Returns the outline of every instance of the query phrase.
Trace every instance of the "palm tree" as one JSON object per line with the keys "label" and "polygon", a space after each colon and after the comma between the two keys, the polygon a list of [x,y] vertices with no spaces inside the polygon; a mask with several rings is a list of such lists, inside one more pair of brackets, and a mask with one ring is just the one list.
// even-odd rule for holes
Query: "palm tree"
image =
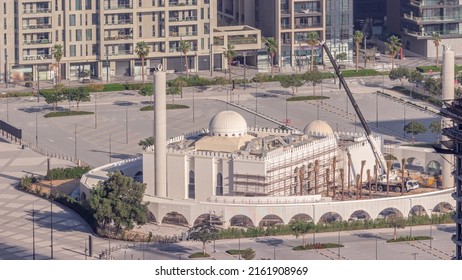
{"label": "palm tree", "polygon": [[441,38],[439,34],[440,33],[434,32],[432,34],[432,42],[434,43],[436,50],[436,67],[440,66],[439,65],[439,47],[441,40]]}
{"label": "palm tree", "polygon": [[336,193],[336,179],[335,175],[336,169],[336,156],[333,157],[332,170],[332,176],[333,190],[332,199],[335,199]]}
{"label": "palm tree", "polygon": [[145,57],[149,55],[150,51],[150,47],[148,46],[146,42],[142,41],[136,43],[135,52],[141,60],[142,70],[142,83],[144,86],[145,68],[144,63]]}
{"label": "palm tree", "polygon": [[270,38],[265,38],[264,44],[268,54],[270,58],[271,70],[271,76],[273,79],[274,75],[274,58],[278,49],[278,42],[272,37],[268,37]]}
{"label": "palm tree", "polygon": [[58,83],[60,83],[61,79],[61,72],[60,63],[62,59],[64,54],[63,50],[63,46],[60,44],[55,44],[52,49],[52,54],[57,63],[58,77]]}
{"label": "palm tree", "polygon": [[319,169],[319,161],[317,160],[315,160],[314,169],[314,182],[315,194],[319,193],[318,192],[318,177],[317,177]]}
{"label": "palm tree", "polygon": [[185,62],[186,78],[190,77],[189,76],[189,69],[187,59],[187,54],[190,50],[191,48],[191,44],[189,42],[182,40],[180,42],[180,49],[183,54],[185,58]]}
{"label": "palm tree", "polygon": [[353,37],[356,48],[356,72],[358,71],[359,57],[359,46],[361,42],[362,42],[364,38],[364,34],[361,31],[357,30],[356,30]]}
{"label": "palm tree", "polygon": [[316,32],[309,32],[308,34],[306,43],[310,46],[311,50],[311,63],[310,70],[313,71],[314,63],[314,47],[318,45],[319,45],[319,34]]}
{"label": "palm tree", "polygon": [[388,42],[385,43],[389,52],[391,56],[392,70],[394,69],[394,60],[396,56],[399,52],[400,51],[402,46],[400,40],[397,36],[392,35],[392,36],[389,37]]}
{"label": "palm tree", "polygon": [[237,53],[235,49],[235,46],[229,43],[228,42],[227,48],[224,48],[224,50],[223,54],[227,60],[229,73],[229,80],[231,83],[231,64],[234,59],[237,55]]}

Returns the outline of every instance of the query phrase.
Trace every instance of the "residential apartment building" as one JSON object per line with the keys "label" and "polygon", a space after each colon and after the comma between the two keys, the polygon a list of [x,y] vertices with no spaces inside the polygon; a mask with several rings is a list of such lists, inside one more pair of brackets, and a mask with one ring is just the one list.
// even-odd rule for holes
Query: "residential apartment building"
{"label": "residential apartment building", "polygon": [[439,34],[442,40],[442,44],[451,45],[451,48],[457,53],[462,52],[462,2],[458,0],[404,0],[402,3],[402,15],[401,19],[402,39],[405,48],[427,57],[436,57],[436,49],[431,39],[433,33]]}
{"label": "residential apartment building", "polygon": [[[64,56],[61,62],[61,77],[68,79],[79,79],[83,73],[91,73],[92,77],[104,78],[125,75],[141,79],[141,61],[135,53],[136,42],[145,41],[151,50],[145,61],[145,68],[152,68],[161,63],[168,72],[185,71],[186,63],[191,71],[210,70],[211,67],[220,68],[224,65],[223,48],[229,42],[238,42],[237,50],[258,49],[261,45],[260,32],[254,28],[238,27],[242,31],[238,36],[234,30],[217,28],[216,16],[216,1],[204,0],[46,0],[39,1],[22,0],[4,0],[1,13],[6,27],[3,31],[4,39],[0,44],[0,48],[4,50],[5,55],[0,55],[0,62],[8,55],[7,66],[10,78],[18,80],[54,79],[58,68],[52,54],[53,45],[58,44],[63,46]],[[179,48],[181,39],[191,44],[190,50],[185,57]]]}
{"label": "residential apartment building", "polygon": [[[291,68],[295,70],[305,71],[309,66],[311,59],[311,48],[307,43],[308,33],[317,32],[321,41],[326,39],[334,54],[345,52],[350,60],[352,52],[353,16],[352,17],[353,0],[277,0],[218,0],[218,25],[242,24],[252,26],[260,29],[263,37],[274,37],[278,42],[278,53],[274,62],[282,68]],[[258,68],[268,67],[268,56],[263,48],[258,53]],[[315,64],[323,64],[322,50],[320,46],[316,46],[313,52]]]}

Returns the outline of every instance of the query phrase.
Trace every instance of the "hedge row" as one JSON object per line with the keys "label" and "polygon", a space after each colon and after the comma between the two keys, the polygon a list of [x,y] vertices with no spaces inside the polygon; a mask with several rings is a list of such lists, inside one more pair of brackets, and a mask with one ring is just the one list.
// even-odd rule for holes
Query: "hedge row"
{"label": "hedge row", "polygon": [[91,168],[89,167],[82,167],[78,166],[76,167],[62,168],[58,168],[50,169],[45,177],[49,180],[55,180],[74,179],[79,179],[84,174],[91,170]]}
{"label": "hedge row", "polygon": [[[412,97],[429,103],[439,107],[442,107],[442,101],[438,99],[436,99],[430,96],[425,95],[414,91],[412,91]],[[401,86],[396,86],[391,89],[397,91],[409,96],[411,95],[411,91]]]}
{"label": "hedge row", "polygon": [[35,96],[35,93],[33,92],[7,92],[9,93],[1,94],[0,93],[0,98],[3,98],[18,97]]}
{"label": "hedge row", "polygon": [[[277,226],[263,227],[236,228],[222,229],[218,234],[218,239],[245,238],[252,238],[266,236],[291,235],[292,233],[289,225],[275,225]],[[374,220],[338,221],[330,223],[320,223],[315,225],[314,232],[329,232],[344,231],[359,230],[381,228],[389,228],[390,226],[385,219],[376,219]],[[447,213],[439,215],[432,215],[431,219],[427,216],[413,216],[409,219],[406,220],[407,225],[420,225],[437,224],[452,223],[453,221],[451,217],[453,213]]]}

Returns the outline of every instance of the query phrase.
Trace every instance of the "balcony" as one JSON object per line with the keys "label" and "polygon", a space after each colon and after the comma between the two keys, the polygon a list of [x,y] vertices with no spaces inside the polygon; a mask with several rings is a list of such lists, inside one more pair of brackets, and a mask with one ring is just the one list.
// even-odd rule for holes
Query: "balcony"
{"label": "balcony", "polygon": [[255,37],[233,36],[229,36],[228,39],[228,43],[229,43],[233,45],[254,44],[256,44],[258,41],[259,40]]}
{"label": "balcony", "polygon": [[169,36],[172,37],[184,37],[193,36],[197,36],[197,31],[187,32],[182,33],[178,32],[175,32],[173,31],[169,33]]}
{"label": "balcony", "polygon": [[169,1],[169,6],[197,6],[197,0],[192,0],[194,1]]}
{"label": "balcony", "polygon": [[121,4],[119,5],[114,5],[108,6],[110,5],[105,5],[104,8],[106,10],[117,10],[128,9],[132,9],[133,7],[133,5],[131,4]]}
{"label": "balcony", "polygon": [[133,50],[118,50],[117,52],[113,53],[109,53],[108,56],[118,56],[133,55]]}
{"label": "balcony", "polygon": [[462,111],[461,100],[455,100],[451,103],[446,101],[443,101],[444,104],[446,108],[441,108],[440,112],[442,116],[450,118],[454,121],[460,123],[462,123]]}
{"label": "balcony", "polygon": [[414,22],[418,24],[438,23],[451,22],[458,22],[462,20],[462,16],[447,15],[439,16],[427,16],[423,17],[417,16],[410,14],[403,14],[403,18]]}
{"label": "balcony", "polygon": [[41,55],[25,55],[23,56],[23,60],[28,61],[44,60],[48,59],[52,59],[52,55],[48,55],[45,54]]}
{"label": "balcony", "polygon": [[23,30],[28,30],[45,29],[51,29],[52,27],[52,25],[50,24],[37,24],[35,25],[23,25]]}
{"label": "balcony", "polygon": [[[404,28],[403,31],[405,33],[408,35],[415,37],[426,38],[431,38],[434,32],[435,31],[429,32],[419,32],[417,31]],[[445,31],[439,31],[435,32],[437,33],[442,37],[460,37],[462,34],[462,32],[458,30],[447,30]]]}
{"label": "balcony", "polygon": [[450,6],[459,5],[459,1],[457,0],[423,0],[419,1],[415,0],[413,0],[409,2],[412,6],[419,7],[443,6]]}
{"label": "balcony", "polygon": [[25,9],[23,10],[23,14],[30,14],[47,13],[52,13],[52,9],[46,8],[36,8],[34,9]]}
{"label": "balcony", "polygon": [[178,17],[171,17],[169,18],[169,22],[184,22],[193,21],[197,21],[197,17],[193,16],[195,17],[186,17],[182,18]]}
{"label": "balcony", "polygon": [[120,20],[113,22],[105,22],[105,25],[110,26],[128,25],[134,24],[133,23],[133,19],[120,19]]}
{"label": "balcony", "polygon": [[133,39],[133,35],[117,35],[115,36],[110,36],[104,37],[104,40],[109,41],[122,40],[126,40]]}
{"label": "balcony", "polygon": [[320,28],[322,27],[321,23],[314,24],[310,24],[300,23],[295,25],[295,29],[299,29],[316,28]]}
{"label": "balcony", "polygon": [[27,40],[23,41],[23,45],[36,45],[51,44],[52,42],[50,40],[46,39],[40,39],[38,40]]}

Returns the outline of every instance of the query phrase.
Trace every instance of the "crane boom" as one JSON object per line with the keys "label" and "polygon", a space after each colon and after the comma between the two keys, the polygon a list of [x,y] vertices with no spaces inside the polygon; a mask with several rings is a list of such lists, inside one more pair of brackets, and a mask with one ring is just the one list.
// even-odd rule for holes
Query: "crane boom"
{"label": "crane boom", "polygon": [[372,133],[361,111],[354,98],[352,93],[349,88],[343,76],[342,75],[340,70],[329,49],[324,41],[320,42],[320,43],[327,55],[334,68],[335,72],[347,95],[361,123],[366,133],[366,137],[370,145],[374,155],[382,170],[382,174],[387,170],[387,165],[384,157],[379,151],[378,145],[372,137]]}

